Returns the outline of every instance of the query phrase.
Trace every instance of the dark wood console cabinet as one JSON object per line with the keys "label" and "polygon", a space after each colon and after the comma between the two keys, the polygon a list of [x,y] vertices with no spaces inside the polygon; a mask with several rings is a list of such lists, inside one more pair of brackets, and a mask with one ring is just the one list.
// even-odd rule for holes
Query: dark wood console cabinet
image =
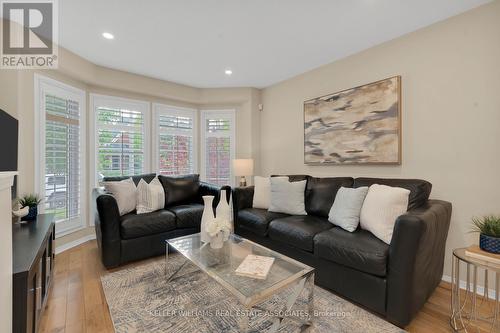
{"label": "dark wood console cabinet", "polygon": [[54,266],[55,252],[54,244],[55,236],[55,226],[53,214],[39,214],[36,221],[29,222],[26,224],[19,224],[17,223],[13,225],[13,333],[37,333],[40,319],[44,309],[52,279],[52,274]]}

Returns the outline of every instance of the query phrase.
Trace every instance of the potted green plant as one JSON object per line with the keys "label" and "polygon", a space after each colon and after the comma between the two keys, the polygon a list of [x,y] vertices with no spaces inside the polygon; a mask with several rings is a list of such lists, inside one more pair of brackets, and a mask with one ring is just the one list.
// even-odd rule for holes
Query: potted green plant
{"label": "potted green plant", "polygon": [[21,218],[22,221],[31,221],[36,219],[38,211],[37,209],[42,200],[38,195],[34,194],[27,194],[18,199],[19,205],[20,203],[21,208],[28,207],[29,207],[29,214]]}
{"label": "potted green plant", "polygon": [[473,218],[472,222],[474,226],[473,229],[474,232],[479,232],[480,236],[479,245],[482,250],[493,253],[500,254],[500,216],[493,215],[489,215],[479,218]]}

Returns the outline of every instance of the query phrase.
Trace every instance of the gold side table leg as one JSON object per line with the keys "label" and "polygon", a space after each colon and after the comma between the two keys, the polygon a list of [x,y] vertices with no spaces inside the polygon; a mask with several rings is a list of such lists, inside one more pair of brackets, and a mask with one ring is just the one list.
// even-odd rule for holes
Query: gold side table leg
{"label": "gold side table leg", "polygon": [[471,319],[472,321],[476,321],[477,319],[477,266],[473,266],[473,282],[472,297]]}
{"label": "gold side table leg", "polygon": [[451,312],[450,325],[456,333],[464,327],[460,328],[457,323],[458,320],[462,321],[461,318],[460,290],[460,262],[458,258],[454,257],[452,259],[452,270],[451,283],[452,281],[451,290]]}
{"label": "gold side table leg", "polygon": [[495,272],[495,304],[494,309],[495,313],[494,314],[492,328],[492,332],[496,332],[497,331],[496,329],[498,325],[500,329],[499,321],[498,323],[498,318],[500,310],[500,276],[498,272]]}

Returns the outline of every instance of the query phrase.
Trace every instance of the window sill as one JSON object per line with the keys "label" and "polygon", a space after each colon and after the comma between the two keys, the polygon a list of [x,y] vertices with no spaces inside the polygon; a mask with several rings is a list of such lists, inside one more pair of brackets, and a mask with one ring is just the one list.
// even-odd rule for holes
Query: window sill
{"label": "window sill", "polygon": [[82,230],[86,228],[85,226],[81,225],[74,226],[68,227],[63,228],[58,230],[58,225],[56,222],[56,230],[55,237],[56,239],[62,237],[76,232]]}

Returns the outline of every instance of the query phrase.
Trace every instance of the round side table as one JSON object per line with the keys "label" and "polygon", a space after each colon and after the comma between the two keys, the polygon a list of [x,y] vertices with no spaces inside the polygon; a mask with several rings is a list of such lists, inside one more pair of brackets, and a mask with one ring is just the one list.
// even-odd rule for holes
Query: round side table
{"label": "round side table", "polygon": [[[500,332],[500,303],[499,299],[500,287],[500,264],[497,264],[466,255],[466,248],[462,248],[453,250],[452,267],[451,313],[450,324],[455,332],[463,331],[468,332],[468,328],[482,329],[482,332]],[[481,296],[478,290],[478,277],[482,273],[483,277],[483,286]],[[465,271],[465,290],[460,290],[460,273],[462,277]],[[488,290],[492,290],[494,287],[494,299],[488,299]],[[494,277],[490,287],[489,275]]]}

